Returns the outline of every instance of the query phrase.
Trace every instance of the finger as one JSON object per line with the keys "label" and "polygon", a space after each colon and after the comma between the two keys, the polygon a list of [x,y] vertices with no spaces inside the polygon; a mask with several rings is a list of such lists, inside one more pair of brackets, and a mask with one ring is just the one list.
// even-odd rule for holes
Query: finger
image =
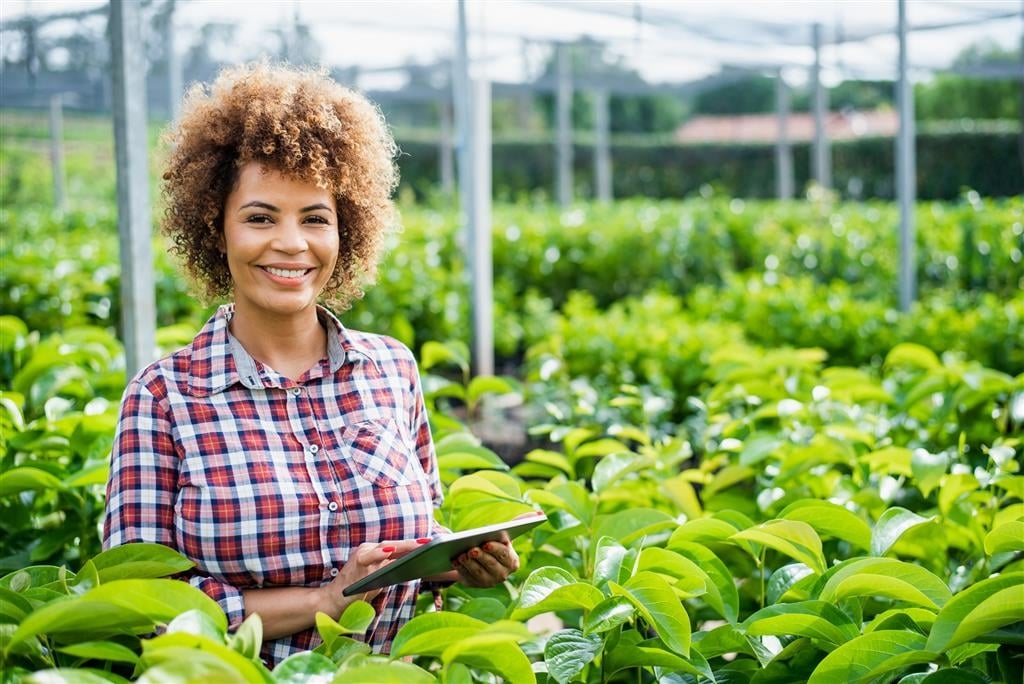
{"label": "finger", "polygon": [[505,543],[489,542],[483,545],[483,549],[493,557],[505,569],[507,574],[517,571],[519,568],[519,561],[518,556],[510,543]]}
{"label": "finger", "polygon": [[396,550],[395,544],[389,543],[383,543],[379,544],[365,543],[358,547],[354,556],[355,562],[360,565],[367,566],[381,563],[386,560],[392,557]]}
{"label": "finger", "polygon": [[386,545],[394,547],[394,551],[389,558],[398,558],[403,556],[431,541],[430,537],[423,537],[415,539],[382,542],[382,545]]}
{"label": "finger", "polygon": [[457,561],[454,567],[459,573],[461,580],[468,586],[478,587],[491,585],[487,581],[487,574],[478,562],[474,559],[466,557],[461,562]]}
{"label": "finger", "polygon": [[472,549],[470,552],[471,557],[482,567],[488,577],[496,583],[505,580],[509,572],[500,560],[491,553],[480,549]]}

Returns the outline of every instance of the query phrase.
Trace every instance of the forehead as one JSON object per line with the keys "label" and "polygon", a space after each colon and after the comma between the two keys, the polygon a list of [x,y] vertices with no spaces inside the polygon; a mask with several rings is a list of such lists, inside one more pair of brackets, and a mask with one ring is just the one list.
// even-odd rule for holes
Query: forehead
{"label": "forehead", "polygon": [[335,208],[335,201],[332,193],[310,181],[287,174],[257,162],[248,162],[239,168],[235,184],[228,196],[227,203],[255,200],[270,201],[275,198],[278,202],[287,204],[291,203],[304,206],[316,203],[322,203]]}

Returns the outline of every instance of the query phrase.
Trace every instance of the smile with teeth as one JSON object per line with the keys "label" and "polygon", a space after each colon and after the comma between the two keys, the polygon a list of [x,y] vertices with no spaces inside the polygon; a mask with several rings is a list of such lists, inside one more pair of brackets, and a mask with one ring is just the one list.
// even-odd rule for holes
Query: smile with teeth
{"label": "smile with teeth", "polygon": [[314,269],[285,269],[268,266],[262,266],[263,269],[272,275],[283,278],[290,278],[297,279],[302,277]]}

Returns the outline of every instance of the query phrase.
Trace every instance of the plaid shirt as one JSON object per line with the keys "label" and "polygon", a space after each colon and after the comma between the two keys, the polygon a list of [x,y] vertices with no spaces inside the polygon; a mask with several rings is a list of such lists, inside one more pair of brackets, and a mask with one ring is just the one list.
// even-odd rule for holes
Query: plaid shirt
{"label": "plaid shirt", "polygon": [[[252,359],[227,329],[234,308],[229,304],[218,309],[189,346],[145,368],[126,388],[112,455],[104,531],[104,548],[143,541],[173,546],[197,564],[188,581],[219,602],[234,630],[245,616],[241,589],[281,586],[322,586],[338,574],[352,550],[361,543],[420,538],[439,530],[431,512],[441,501],[441,489],[415,361],[408,348],[389,338],[348,330],[324,308],[318,312],[328,331],[328,356],[295,382]],[[363,637],[377,652],[386,652],[399,627],[412,616],[420,583],[412,582],[384,589],[372,602],[378,617]],[[314,628],[263,644],[262,656],[271,667],[290,654],[315,647],[320,639]]]}

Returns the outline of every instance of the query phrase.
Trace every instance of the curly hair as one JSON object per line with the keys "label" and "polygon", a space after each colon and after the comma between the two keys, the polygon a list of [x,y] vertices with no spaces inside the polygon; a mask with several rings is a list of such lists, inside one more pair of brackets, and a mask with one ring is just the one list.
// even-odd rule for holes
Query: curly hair
{"label": "curly hair", "polygon": [[164,219],[161,230],[171,240],[171,249],[207,301],[229,296],[233,283],[221,248],[225,204],[243,166],[253,161],[298,180],[310,182],[332,193],[337,203],[340,245],[336,267],[323,292],[325,302],[344,311],[376,278],[377,266],[387,233],[398,227],[391,195],[399,179],[394,159],[398,150],[380,111],[363,96],[332,81],[324,72],[262,62],[225,69],[210,86],[194,85],[187,93],[179,122],[164,135],[171,148],[163,177]]}

